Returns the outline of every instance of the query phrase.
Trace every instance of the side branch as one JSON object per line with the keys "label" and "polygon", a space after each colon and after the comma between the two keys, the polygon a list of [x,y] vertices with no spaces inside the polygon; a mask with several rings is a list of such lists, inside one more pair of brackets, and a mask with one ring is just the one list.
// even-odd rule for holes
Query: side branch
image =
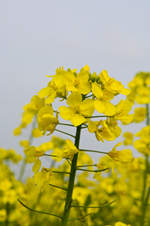
{"label": "side branch", "polygon": [[54,170],[51,172],[55,173],[66,174],[70,174],[70,172],[62,171],[58,171]]}
{"label": "side branch", "polygon": [[49,215],[62,219],[62,217],[54,214],[52,213],[41,211],[33,209],[24,204],[21,200],[18,199],[18,202],[27,209],[33,212],[40,214],[44,214]]}
{"label": "side branch", "polygon": [[110,205],[116,201],[117,200],[114,200],[108,203],[109,202],[107,202],[100,206],[90,206],[78,205],[80,206],[76,205],[72,205],[71,207],[80,208],[102,208]]}
{"label": "side branch", "polygon": [[91,170],[78,168],[75,170],[84,171],[97,173],[98,172],[102,172],[108,170],[109,170],[109,168],[105,168],[100,170]]}
{"label": "side branch", "polygon": [[55,129],[56,132],[60,132],[61,133],[72,137],[75,138],[75,136],[71,134],[61,130]]}
{"label": "side branch", "polygon": [[96,116],[88,116],[84,118],[106,118],[109,117],[107,118],[112,117],[114,116],[107,116],[103,115],[100,115]]}
{"label": "side branch", "polygon": [[62,190],[67,191],[67,188],[61,187],[56,185],[50,184],[49,185],[51,186]]}
{"label": "side branch", "polygon": [[79,149],[79,151],[92,152],[102,154],[108,154],[108,153],[101,151],[95,150],[83,149]]}

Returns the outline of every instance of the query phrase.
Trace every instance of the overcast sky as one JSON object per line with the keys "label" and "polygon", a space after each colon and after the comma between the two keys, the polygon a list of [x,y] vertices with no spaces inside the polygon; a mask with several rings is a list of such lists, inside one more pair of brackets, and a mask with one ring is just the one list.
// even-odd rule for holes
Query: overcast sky
{"label": "overcast sky", "polygon": [[77,0],[75,1],[67,0],[2,0],[0,2],[0,60],[1,64],[0,69],[0,146],[8,148],[15,147],[17,141],[12,134],[13,129],[19,124],[23,105],[25,105],[36,92],[47,84],[48,79],[45,75],[54,73],[56,67],[61,66],[75,68],[79,69],[86,64],[89,64],[91,71],[95,71],[99,73],[102,69],[107,69],[111,76],[121,81],[125,86],[131,80],[136,72],[141,71],[150,71],[150,0],[115,0],[111,1],[105,0]]}

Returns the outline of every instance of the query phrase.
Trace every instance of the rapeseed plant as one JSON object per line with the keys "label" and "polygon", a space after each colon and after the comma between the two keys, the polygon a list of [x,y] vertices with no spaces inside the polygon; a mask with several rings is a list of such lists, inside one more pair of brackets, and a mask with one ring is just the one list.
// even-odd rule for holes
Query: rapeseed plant
{"label": "rapeseed plant", "polygon": [[[14,135],[21,135],[29,124],[32,124],[31,132],[28,140],[20,140],[20,144],[24,151],[25,156],[21,170],[19,180],[17,180],[7,165],[7,162],[11,160],[16,163],[21,160],[21,156],[16,154],[13,150],[0,149],[0,164],[1,169],[0,178],[0,222],[4,225],[46,225],[99,226],[134,226],[150,225],[149,207],[150,185],[150,164],[149,160],[150,150],[150,118],[149,114],[150,92],[150,74],[142,72],[137,74],[127,89],[120,82],[109,76],[107,71],[103,70],[100,74],[91,73],[88,65],[85,65],[78,73],[76,69],[70,69],[66,70],[62,67],[58,68],[55,75],[51,76],[47,86],[39,91],[24,108],[20,125],[14,131]],[[140,131],[134,134],[128,131],[123,134],[123,140],[112,147],[111,150],[99,150],[85,149],[80,147],[80,141],[82,138],[82,131],[85,130],[90,133],[94,133],[98,142],[115,141],[121,134],[120,123],[126,126],[129,124],[142,122],[145,120],[147,125]],[[26,179],[26,181],[21,182],[27,164],[32,164],[33,176]],[[41,138],[47,136],[49,141],[43,142],[39,145],[33,145],[33,139]],[[117,104],[113,104],[113,99],[120,94],[125,95],[126,99],[120,100]],[[96,153],[101,156],[95,164],[90,153]],[[133,147],[137,150],[141,156],[136,158],[132,153]],[[43,161],[43,158],[49,158],[49,166],[47,167]],[[62,134],[68,139],[54,135],[55,131]],[[68,130],[63,130],[63,128],[71,128]],[[136,106],[136,103],[143,106]],[[75,132],[70,133],[70,129]]]}

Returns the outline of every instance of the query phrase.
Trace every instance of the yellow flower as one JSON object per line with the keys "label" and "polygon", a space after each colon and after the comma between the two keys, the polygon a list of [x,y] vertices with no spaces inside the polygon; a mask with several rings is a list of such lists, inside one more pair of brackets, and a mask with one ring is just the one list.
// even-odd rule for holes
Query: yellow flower
{"label": "yellow flower", "polygon": [[52,140],[53,146],[53,150],[52,154],[57,156],[53,158],[55,159],[53,160],[60,161],[64,158],[66,158],[72,160],[74,155],[75,154],[79,151],[78,150],[74,144],[73,144],[71,140],[67,139],[68,140],[64,140],[60,138],[53,137]]}
{"label": "yellow flower", "polygon": [[31,99],[30,103],[29,103],[24,106],[24,110],[22,114],[22,117],[20,126],[16,128],[13,132],[15,136],[17,136],[21,134],[21,129],[26,128],[28,124],[30,124],[32,121],[34,117],[38,112],[44,105],[44,99],[39,98],[37,95],[34,95]]}
{"label": "yellow flower", "polygon": [[146,104],[150,103],[150,87],[146,87],[144,86],[142,87],[138,87],[137,91],[136,102],[140,104]]}
{"label": "yellow flower", "polygon": [[79,204],[84,204],[87,197],[91,192],[90,193],[90,189],[86,189],[84,186],[84,188],[80,187],[75,187],[73,191],[73,199],[79,202]]}
{"label": "yellow flower", "polygon": [[128,86],[132,89],[131,90],[132,95],[137,103],[142,104],[146,104],[150,103],[150,85],[149,87],[150,81],[149,83],[150,79],[150,73],[148,72],[141,72],[137,74],[136,75],[132,81],[130,82]]}
{"label": "yellow flower", "polygon": [[63,106],[59,107],[60,115],[63,119],[68,120],[70,120],[74,126],[77,126],[87,121],[88,120],[84,117],[90,116],[93,114],[94,110],[94,105],[93,100],[89,99],[86,99],[82,101],[82,97],[80,93],[76,92],[72,92],[68,98],[67,99],[67,103],[69,106],[70,107]]}
{"label": "yellow flower", "polygon": [[117,147],[121,145],[121,143],[117,143],[119,144],[116,144],[110,152],[108,152],[108,154],[113,160],[126,163],[127,162],[129,162],[133,160],[133,156],[131,150],[129,149],[119,150],[121,151],[116,150]]}
{"label": "yellow flower", "polygon": [[6,220],[7,214],[5,209],[1,209],[0,212],[0,222],[4,222]]}
{"label": "yellow flower", "polygon": [[6,160],[10,160],[14,163],[18,163],[22,158],[22,156],[16,153],[15,150],[11,149],[5,150],[7,149],[1,148],[0,149],[0,161],[3,160],[1,161]]}
{"label": "yellow flower", "polygon": [[118,81],[113,78],[109,77],[109,76],[106,70],[104,70],[99,74],[100,78],[101,81],[104,86],[104,90],[105,89],[109,92],[114,94],[115,95],[119,94],[128,95],[130,91],[128,89],[124,88],[124,87],[121,82]]}
{"label": "yellow flower", "polygon": [[140,77],[136,77],[138,76],[134,77],[134,79],[130,82],[128,83],[128,87],[132,89],[136,88],[138,86],[143,86],[144,84],[144,80]]}
{"label": "yellow flower", "polygon": [[100,124],[100,122],[98,121],[94,121],[88,120],[88,131],[91,133],[93,133],[97,131],[98,127]]}
{"label": "yellow flower", "polygon": [[29,146],[30,145],[28,140],[22,140],[19,142],[21,144],[19,145],[25,148],[28,148]]}
{"label": "yellow flower", "polygon": [[44,99],[39,98],[37,95],[34,95],[31,99],[30,103],[26,104],[24,107],[24,112],[27,112],[33,115],[37,113],[38,112],[40,108],[44,106]]}
{"label": "yellow flower", "polygon": [[41,98],[46,98],[45,103],[47,104],[51,104],[54,100],[57,95],[56,88],[56,86],[55,88],[53,84],[52,86],[50,82],[49,86],[46,87],[42,89],[38,92],[38,96]]}
{"label": "yellow flower", "polygon": [[107,101],[107,102],[105,101],[95,100],[94,105],[95,103],[95,108],[98,112],[103,114],[107,116],[111,116],[115,115],[116,111],[115,106],[111,103]]}
{"label": "yellow flower", "polygon": [[133,123],[134,122],[138,123],[144,121],[146,117],[146,108],[142,107],[138,107],[134,109],[133,119]]}
{"label": "yellow flower", "polygon": [[52,174],[52,170],[47,168],[45,168],[43,167],[41,171],[36,173],[33,178],[35,185],[36,183],[37,188],[38,188],[42,191],[47,187],[51,180]]}
{"label": "yellow flower", "polygon": [[100,113],[110,116],[114,115],[116,111],[115,112],[115,107],[111,102],[110,104],[109,99],[112,99],[113,96],[111,96],[107,95],[98,83],[94,82],[92,85],[92,92],[97,99],[97,101],[96,99],[94,103],[95,105],[95,109]]}
{"label": "yellow flower", "polygon": [[125,132],[123,135],[124,139],[125,137],[124,141],[124,145],[129,145],[133,144],[133,134],[130,132]]}
{"label": "yellow flower", "polygon": [[22,128],[19,127],[15,128],[13,132],[14,136],[19,136],[21,133],[21,129]]}
{"label": "yellow flower", "polygon": [[36,173],[40,170],[41,164],[41,162],[38,158],[34,163],[32,167],[32,171],[35,173]]}
{"label": "yellow flower", "polygon": [[120,135],[121,131],[120,127],[117,125],[117,121],[113,119],[107,119],[109,120],[93,121],[89,121],[88,124],[88,128],[89,132],[95,133],[97,140],[104,142],[104,139],[110,141],[114,140],[115,139]]}
{"label": "yellow flower", "polygon": [[63,158],[70,158],[68,159],[72,160],[74,155],[75,154],[79,151],[78,150],[72,142],[72,141],[68,139],[64,142],[66,142],[62,150],[63,154]]}
{"label": "yellow flower", "polygon": [[37,119],[38,127],[44,134],[47,131],[51,132],[50,133],[50,134],[53,133],[58,123],[58,116],[56,113],[56,118],[53,114],[53,110],[51,106],[50,106],[47,105],[40,109],[39,113],[38,111]]}
{"label": "yellow flower", "polygon": [[79,92],[81,94],[88,94],[91,90],[91,86],[89,80],[89,66],[87,65],[85,66],[81,69],[79,73],[72,73],[72,75],[71,79],[66,79],[66,87],[68,91],[77,92]]}
{"label": "yellow flower", "polygon": [[42,89],[38,92],[38,96],[41,98],[45,98],[45,104],[50,104],[54,101],[56,97],[64,98],[66,95],[65,82],[64,84],[65,78],[64,79],[61,84],[58,83],[59,79],[57,81],[57,77],[55,78],[54,76],[53,80],[51,80],[48,84],[48,86]]}
{"label": "yellow flower", "polygon": [[116,115],[115,113],[114,117],[116,120],[120,120],[123,124],[127,124],[131,123],[133,119],[133,115],[131,113],[130,115],[128,114],[130,111],[133,105],[133,103],[129,101],[126,99],[127,100],[122,100],[115,106],[116,108]]}
{"label": "yellow flower", "polygon": [[147,126],[143,128],[142,129],[142,130],[137,133],[137,134],[135,135],[140,137],[140,139],[135,141],[134,143],[134,147],[141,153],[145,154],[150,155],[150,125]]}
{"label": "yellow flower", "polygon": [[32,136],[36,138],[40,137],[41,135],[42,137],[42,134],[39,128],[34,128],[32,131]]}

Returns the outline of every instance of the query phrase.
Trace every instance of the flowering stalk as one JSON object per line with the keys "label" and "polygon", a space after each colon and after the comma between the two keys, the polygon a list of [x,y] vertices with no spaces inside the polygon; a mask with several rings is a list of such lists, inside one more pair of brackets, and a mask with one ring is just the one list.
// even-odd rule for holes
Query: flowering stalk
{"label": "flowering stalk", "polygon": [[[144,223],[146,212],[149,196],[149,189],[147,192],[147,196],[146,194],[147,182],[149,167],[149,159],[147,153],[145,156],[145,168],[143,178],[143,188],[141,200],[141,220],[140,225],[143,226],[144,224]],[[149,125],[150,125],[149,108],[149,104],[146,104],[147,115],[146,124]]]}
{"label": "flowering stalk", "polygon": [[[76,172],[77,161],[78,157],[78,153],[76,153],[73,158],[71,165],[71,168],[69,180],[68,187],[67,191],[65,204],[64,211],[62,218],[62,226],[68,225],[67,224],[67,223],[71,207],[72,200],[72,196],[74,185],[75,178]],[[80,135],[81,131],[81,125],[77,127],[76,132],[75,141],[75,145],[78,149],[79,147]]]}

